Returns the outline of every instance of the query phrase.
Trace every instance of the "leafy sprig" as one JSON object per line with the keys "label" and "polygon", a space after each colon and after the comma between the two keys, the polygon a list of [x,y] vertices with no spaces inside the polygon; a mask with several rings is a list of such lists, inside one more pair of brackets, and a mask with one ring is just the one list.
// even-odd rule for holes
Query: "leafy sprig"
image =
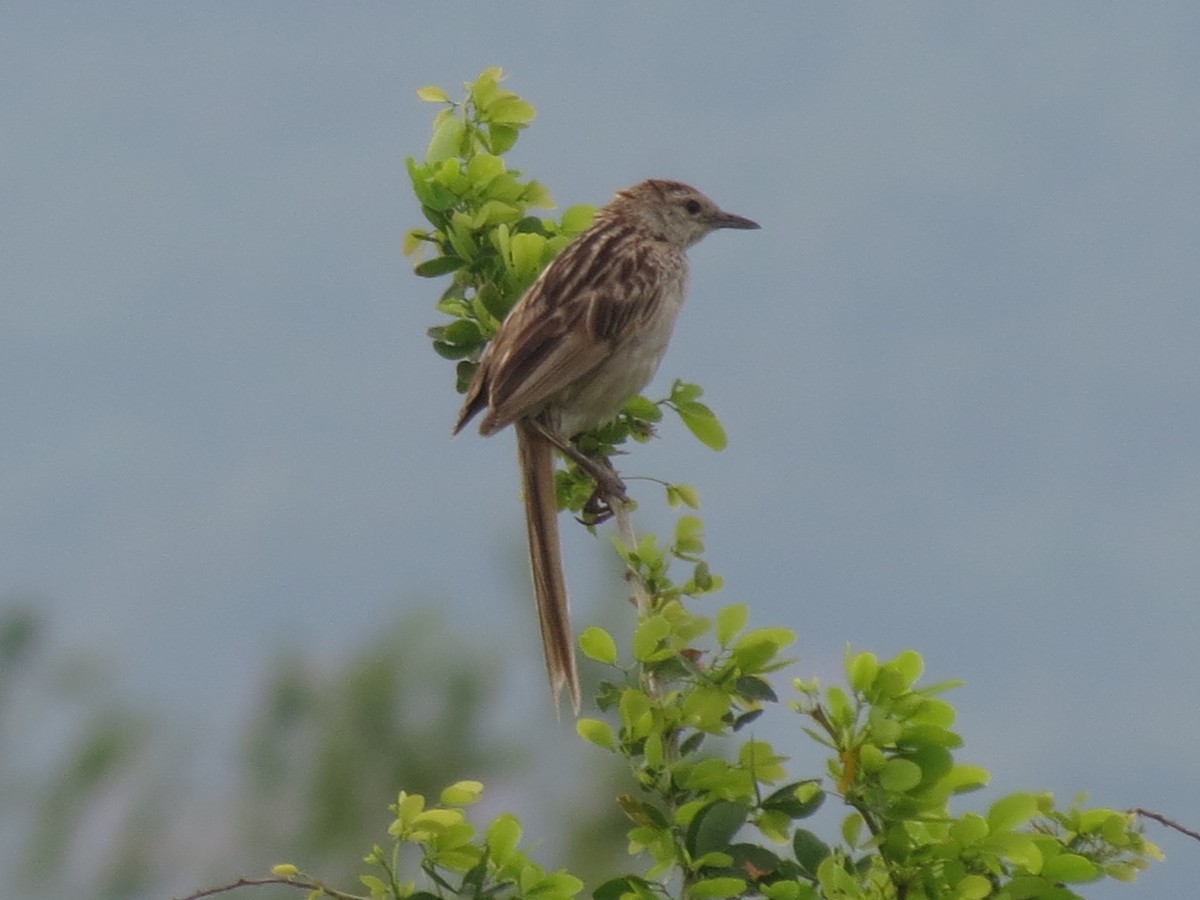
{"label": "leafy sprig", "polygon": [[[796,638],[788,628],[750,628],[748,606],[728,603],[709,618],[691,607],[724,586],[704,559],[703,524],[687,512],[666,544],[652,535],[615,545],[639,594],[638,619],[624,654],[611,634],[593,625],[579,639],[585,655],[609,671],[598,692],[598,715],[577,721],[580,738],[626,762],[631,788],[616,799],[629,821],[628,848],[638,865],[596,887],[594,900],[711,900],[735,897],[802,900],[1074,900],[1077,887],[1105,877],[1129,881],[1162,853],[1143,836],[1136,813],[1084,807],[1082,797],[1061,808],[1050,793],[1019,792],[998,798],[981,811],[952,811],[950,803],[988,783],[988,771],[955,758],[963,740],[953,729],[957,712],[942,696],[955,682],[922,684],[923,659],[910,649],[887,660],[846,650],[843,687],[794,678],[790,709],[802,719],[801,731],[828,754],[823,773],[800,777],[788,770],[789,756],[753,732],[753,725],[780,701],[772,678],[790,662],[783,654]],[[500,86],[500,69],[487,69],[454,101],[441,88],[421,88],[420,98],[441,105],[424,162],[408,161],[413,188],[429,226],[408,232],[404,245],[421,277],[451,277],[436,306],[449,320],[429,330],[436,352],[456,362],[459,389],[468,381],[480,352],[511,306],[558,250],[590,221],[591,208],[572,207],[557,221],[533,216],[531,208],[550,206],[549,193],[501,160],[534,116],[533,106]],[[518,848],[522,832],[517,818],[503,813],[479,833],[464,813],[483,790],[477,782],[458,782],[431,807],[422,796],[401,793],[391,808],[390,845],[373,847],[362,882],[373,900],[438,900],[451,897],[571,900],[583,884],[567,872],[548,872]],[[673,410],[703,443],[720,450],[726,437],[695,385],[677,381],[661,401],[633,397],[616,421],[583,437],[586,452],[615,454],[626,440],[648,441],[665,408]],[[338,900],[362,900],[331,888],[285,862],[264,879],[245,879],[194,898],[254,884],[287,884]],[[579,510],[592,491],[587,476],[569,465],[557,474],[562,505]],[[845,807],[836,836],[821,836],[805,822],[831,800]],[[671,506],[697,507],[696,491],[688,485],[665,485]]]}
{"label": "leafy sprig", "polygon": [[[456,387],[465,391],[484,347],[517,300],[554,256],[575,236],[590,225],[595,208],[583,205],[568,207],[558,220],[533,214],[534,209],[554,206],[549,191],[537,181],[523,179],[519,170],[509,168],[502,158],[535,116],[534,106],[500,85],[504,73],[492,67],[465,86],[465,98],[455,101],[441,87],[424,87],[417,93],[423,100],[440,105],[423,163],[411,158],[406,162],[413,189],[429,227],[411,229],[404,238],[404,252],[414,258],[414,272],[421,277],[451,277],[435,307],[449,319],[428,329],[435,352],[456,363]],[[618,418],[577,439],[581,450],[592,455],[613,456],[630,439],[641,442],[651,439],[664,408],[673,410],[700,441],[714,449],[724,449],[725,433],[711,409],[699,401],[702,391],[698,385],[675,381],[668,396],[655,402],[639,396],[628,401]],[[566,465],[557,475],[560,506],[579,513],[592,493],[592,480],[574,465]]]}

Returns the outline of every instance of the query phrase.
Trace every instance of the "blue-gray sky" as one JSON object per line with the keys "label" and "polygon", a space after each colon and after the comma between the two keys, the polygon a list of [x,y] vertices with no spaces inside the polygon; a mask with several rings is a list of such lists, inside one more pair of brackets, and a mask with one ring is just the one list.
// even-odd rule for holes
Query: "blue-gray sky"
{"label": "blue-gray sky", "polygon": [[[624,469],[694,483],[703,495],[711,562],[760,623],[796,627],[801,674],[835,675],[843,646],[923,652],[931,677],[966,679],[958,696],[968,756],[995,771],[1000,788],[1090,789],[1097,804],[1152,807],[1198,824],[1196,655],[1200,647],[1200,13],[1194,5],[953,5],[821,7],[789,3],[449,6],[430,4],[25,4],[10,8],[0,40],[3,309],[0,337],[0,595],[39,594],[64,646],[119,655],[121,677],[149,703],[170,703],[222,721],[275,645],[307,643],[329,657],[350,651],[400,607],[438,598],[451,619],[479,623],[528,656],[520,676],[537,692],[541,661],[516,559],[522,534],[511,438],[447,437],[457,407],[449,367],[426,346],[437,286],[414,278],[398,250],[402,232],[421,221],[404,179],[403,157],[423,152],[432,109],[413,94],[424,83],[455,87],[494,64],[540,112],[509,161],[547,184],[561,205],[604,202],[614,189],[654,175],[690,181],[764,230],[716,234],[693,251],[693,290],[656,386],[678,376],[700,382],[731,435],[727,452],[710,454],[675,424]],[[616,597],[598,562],[606,545],[578,533],[567,544],[578,624]],[[1133,890],[1106,888],[1094,896],[1184,896],[1200,873],[1195,847],[1157,833],[1173,857]],[[643,495],[646,528],[670,523],[652,491]]]}

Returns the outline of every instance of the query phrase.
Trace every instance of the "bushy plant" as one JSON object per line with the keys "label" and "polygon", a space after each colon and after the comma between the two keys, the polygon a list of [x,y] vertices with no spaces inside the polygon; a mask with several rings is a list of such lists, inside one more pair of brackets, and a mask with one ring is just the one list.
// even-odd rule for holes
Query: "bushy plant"
{"label": "bushy plant", "polygon": [[[846,652],[844,686],[793,677],[783,702],[777,685],[796,635],[787,628],[748,628],[749,609],[735,602],[703,616],[694,600],[723,586],[704,560],[703,522],[691,512],[680,515],[669,541],[651,535],[615,544],[639,598],[636,627],[623,653],[609,632],[590,626],[579,638],[584,653],[609,671],[597,695],[597,715],[577,720],[577,733],[595,751],[618,755],[629,768],[629,790],[614,799],[629,819],[630,872],[615,873],[592,891],[596,900],[696,900],[748,896],[779,900],[1009,900],[1078,898],[1080,887],[1106,877],[1129,881],[1161,852],[1142,835],[1135,813],[1071,803],[1064,808],[1047,792],[1011,793],[978,810],[958,811],[952,801],[988,783],[987,770],[956,760],[963,741],[953,729],[956,711],[944,697],[953,682],[924,684],[922,657],[911,649],[884,661],[869,652]],[[445,319],[429,330],[435,352],[455,362],[458,390],[468,382],[480,352],[517,299],[554,255],[591,221],[591,207],[569,206],[558,220],[531,213],[552,203],[547,189],[508,166],[503,157],[534,117],[534,106],[501,86],[501,71],[493,67],[468,84],[460,101],[438,87],[421,88],[419,97],[439,106],[425,159],[407,162],[412,186],[428,225],[408,232],[403,246],[420,277],[450,277],[435,306]],[[565,872],[547,872],[519,848],[520,823],[505,813],[477,831],[463,811],[483,790],[475,781],[447,787],[437,806],[402,792],[394,806],[389,845],[371,850],[362,882],[372,899],[455,897],[567,900],[583,890],[582,881]],[[608,455],[629,440],[649,441],[664,409],[673,410],[700,440],[718,450],[725,434],[695,385],[676,381],[665,399],[633,398],[616,421],[583,437],[580,449]],[[747,728],[767,712],[801,716],[804,733],[828,754],[824,771],[799,775],[788,770],[789,755]],[[560,505],[580,511],[594,487],[586,474],[565,462],[558,481]],[[260,882],[287,883],[333,898],[352,898],[285,863]],[[845,807],[836,834],[822,836],[804,824],[827,801]],[[663,482],[670,505],[699,506],[694,487]]]}

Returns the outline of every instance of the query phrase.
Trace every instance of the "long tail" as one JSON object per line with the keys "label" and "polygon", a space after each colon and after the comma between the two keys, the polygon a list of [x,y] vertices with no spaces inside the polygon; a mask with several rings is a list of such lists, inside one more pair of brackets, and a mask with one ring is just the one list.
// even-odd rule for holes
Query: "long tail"
{"label": "long tail", "polygon": [[527,422],[519,420],[515,423],[519,463],[521,468],[532,576],[549,681],[556,708],[563,686],[567,686],[574,711],[578,716],[581,700],[569,615],[567,594],[561,561],[554,480],[554,447]]}

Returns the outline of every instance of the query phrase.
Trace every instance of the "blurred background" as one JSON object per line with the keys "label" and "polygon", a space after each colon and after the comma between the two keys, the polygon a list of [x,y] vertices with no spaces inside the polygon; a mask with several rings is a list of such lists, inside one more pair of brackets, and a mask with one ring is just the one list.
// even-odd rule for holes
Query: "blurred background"
{"label": "blurred background", "polygon": [[[425,83],[451,88],[496,64],[540,115],[507,159],[549,187],[562,209],[654,175],[689,181],[764,229],[715,235],[694,250],[691,297],[652,394],[678,377],[699,382],[731,435],[728,451],[712,454],[671,421],[622,468],[699,487],[712,566],[727,579],[721,602],[749,602],[755,623],[798,630],[796,675],[837,679],[844,648],[921,651],[931,680],[958,678],[964,759],[992,769],[996,792],[1040,788],[1118,808],[1142,806],[1200,825],[1196,654],[1200,646],[1200,116],[1200,11],[1195,5],[815,7],[786,3],[598,6],[260,3],[74,5],[11,3],[0,35],[2,318],[0,337],[0,880],[43,896],[133,898],[175,896],[289,859],[323,874],[349,869],[384,829],[392,795],[482,776],[490,786],[482,815],[516,811],[544,864],[603,871],[603,829],[613,828],[606,763],[551,714],[531,606],[511,436],[448,438],[457,407],[452,368],[427,347],[440,283],[417,280],[398,250],[404,230],[424,223],[407,187],[403,158],[423,153],[434,109],[414,96]],[[628,627],[607,540],[570,527],[564,538],[576,623]],[[1132,887],[1102,885],[1088,897],[1189,896],[1200,877],[1200,848],[1152,827],[1169,858]],[[819,763],[783,711],[765,729],[805,774]],[[658,491],[640,488],[642,529],[671,527]]]}

